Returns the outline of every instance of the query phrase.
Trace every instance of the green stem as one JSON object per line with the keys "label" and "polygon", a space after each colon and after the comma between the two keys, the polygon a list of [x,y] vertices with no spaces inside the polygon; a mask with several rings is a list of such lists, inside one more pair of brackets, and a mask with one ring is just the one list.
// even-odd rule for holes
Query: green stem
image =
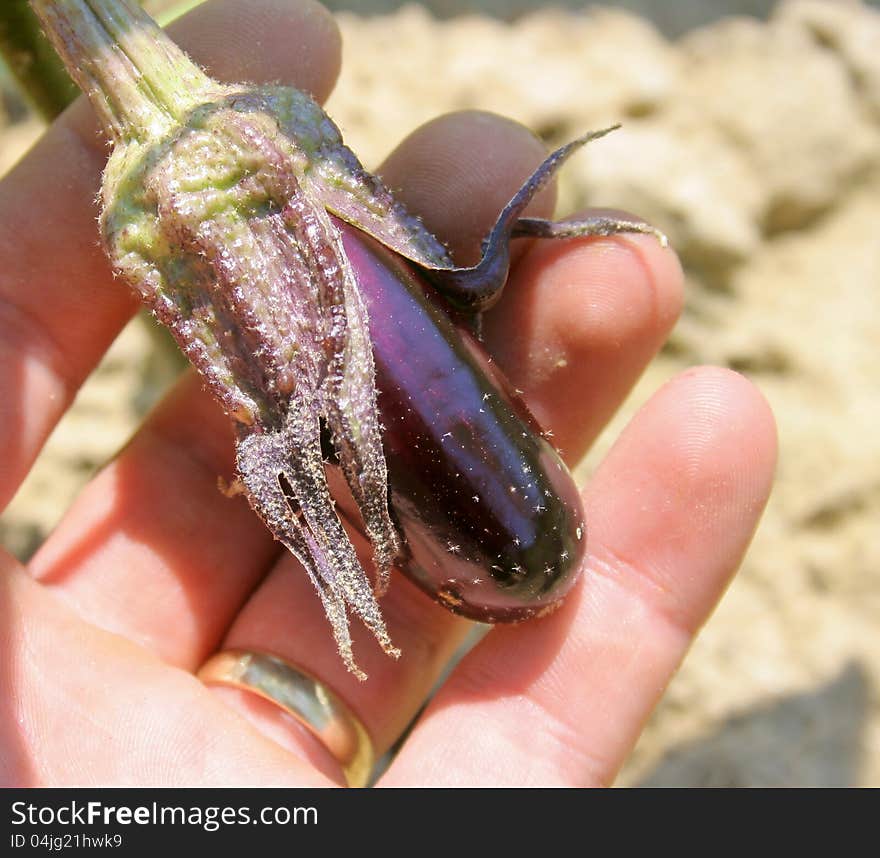
{"label": "green stem", "polygon": [[164,134],[174,124],[179,123],[190,109],[204,100],[213,83],[164,33],[152,19],[131,0],[30,0],[50,40],[76,82],[89,97],[110,136],[116,139],[146,139]]}

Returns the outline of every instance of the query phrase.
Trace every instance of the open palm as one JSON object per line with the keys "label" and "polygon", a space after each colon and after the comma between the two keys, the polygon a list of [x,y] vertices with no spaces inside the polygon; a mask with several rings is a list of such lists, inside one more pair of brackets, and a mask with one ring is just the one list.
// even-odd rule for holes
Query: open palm
{"label": "open palm", "polygon": [[[356,657],[371,679],[359,684],[340,663],[318,600],[297,562],[278,547],[242,498],[228,500],[217,489],[217,476],[231,477],[233,458],[229,421],[188,373],[120,453],[90,484],[27,568],[0,553],[0,782],[10,785],[323,785],[342,782],[339,766],[311,734],[273,704],[231,688],[206,688],[194,674],[211,654],[226,647],[272,651],[324,680],[364,722],[379,753],[396,743],[470,628],[396,575],[382,608],[402,659],[389,660],[362,629],[355,629]],[[603,784],[611,781],[684,653],[742,558],[769,491],[776,452],[773,418],[757,390],[735,373],[705,367],[687,372],[661,389],[631,423],[583,492],[590,539],[586,573],[561,610],[539,621],[495,629],[464,658],[425,710],[380,784]],[[59,120],[0,187],[0,503],[7,503],[82,382],[136,308],[135,299],[113,278],[96,242],[93,201],[105,152],[86,104],[78,103]],[[505,297],[485,319],[486,343],[543,425],[550,427],[570,463],[579,460],[663,341],[681,309],[681,272],[674,255],[648,236],[622,236],[520,246]],[[514,123],[484,114],[462,113],[437,119],[405,140],[379,172],[461,259],[468,259],[508,198],[545,153],[536,139]],[[339,37],[331,18],[311,0],[215,0],[178,22],[174,36],[220,80],[283,80],[325,98],[339,69]],[[544,193],[529,211],[549,216],[552,194]]]}

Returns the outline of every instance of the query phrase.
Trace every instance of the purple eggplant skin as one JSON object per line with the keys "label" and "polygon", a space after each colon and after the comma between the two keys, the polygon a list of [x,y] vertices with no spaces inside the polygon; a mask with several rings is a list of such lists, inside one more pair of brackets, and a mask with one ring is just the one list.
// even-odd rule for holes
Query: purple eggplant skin
{"label": "purple eggplant skin", "polygon": [[484,349],[463,326],[452,321],[449,305],[407,262],[358,230],[337,221],[368,310],[392,512],[406,540],[406,554],[399,567],[415,584],[455,613],[485,623],[520,621],[553,610],[573,585],[584,562],[586,536],[581,498],[567,467]]}

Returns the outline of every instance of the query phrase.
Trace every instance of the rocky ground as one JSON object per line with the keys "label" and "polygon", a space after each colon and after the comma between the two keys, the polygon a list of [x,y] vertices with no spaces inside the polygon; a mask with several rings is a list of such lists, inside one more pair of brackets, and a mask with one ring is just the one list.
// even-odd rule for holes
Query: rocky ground
{"label": "rocky ground", "polygon": [[[564,170],[561,208],[609,204],[639,212],[668,232],[688,271],[687,310],[667,346],[579,473],[584,479],[630,414],[667,378],[693,363],[720,363],[747,373],[769,396],[780,426],[781,454],[777,486],[743,570],[696,644],[619,779],[619,784],[684,785],[880,785],[880,431],[880,367],[875,346],[880,336],[880,12],[856,1],[790,0],[779,5],[767,22],[742,17],[708,25],[669,42],[641,18],[622,11],[536,12],[511,24],[476,15],[437,22],[417,6],[371,20],[340,14],[345,41],[345,72],[328,109],[367,164],[376,164],[396,140],[439,112],[472,106],[504,113],[532,127],[551,144],[619,120],[626,125]],[[88,475],[122,443],[173,372],[146,326],[138,320],[126,329],[53,437],[26,485],[0,520],[2,541],[24,557],[40,542]],[[37,129],[19,122],[0,133],[0,170],[7,167]]]}

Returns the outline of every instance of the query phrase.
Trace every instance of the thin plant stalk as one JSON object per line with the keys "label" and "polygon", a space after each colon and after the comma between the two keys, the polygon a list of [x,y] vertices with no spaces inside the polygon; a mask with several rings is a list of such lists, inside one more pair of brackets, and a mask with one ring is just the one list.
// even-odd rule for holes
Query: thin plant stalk
{"label": "thin plant stalk", "polygon": [[[0,56],[17,83],[26,101],[44,121],[50,122],[57,116],[76,98],[80,91],[68,74],[58,56],[42,33],[40,25],[27,0],[4,0],[0,6]],[[205,0],[179,0],[157,16],[158,23],[165,25],[201,4]]]}

